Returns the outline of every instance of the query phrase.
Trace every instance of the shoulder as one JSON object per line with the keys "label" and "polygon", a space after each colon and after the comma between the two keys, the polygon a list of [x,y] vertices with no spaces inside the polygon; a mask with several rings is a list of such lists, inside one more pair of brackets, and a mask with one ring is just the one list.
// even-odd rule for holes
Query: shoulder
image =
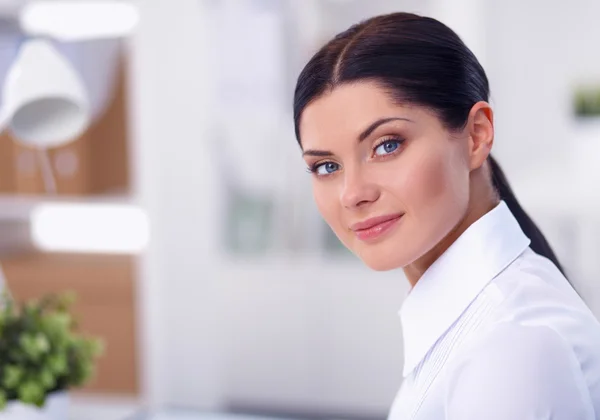
{"label": "shoulder", "polygon": [[467,352],[459,363],[463,368],[474,364],[501,363],[506,367],[523,367],[523,371],[513,373],[523,375],[530,371],[539,370],[541,374],[548,366],[552,366],[551,359],[554,358],[571,362],[570,367],[578,368],[578,363],[571,348],[561,336],[551,328],[544,326],[526,326],[513,322],[502,322],[493,326],[479,338]]}
{"label": "shoulder", "polygon": [[547,413],[554,419],[594,419],[591,400],[578,361],[571,348],[561,336],[549,327],[542,326],[528,327],[516,323],[504,322],[496,325],[479,339],[453,366],[448,373],[445,396],[448,412],[453,413],[457,418],[466,419],[485,418],[489,419],[528,418],[535,413]]}
{"label": "shoulder", "polygon": [[502,321],[510,323],[514,321],[522,325],[546,325],[559,332],[563,336],[569,333],[560,326],[564,324],[571,324],[576,320],[577,330],[587,330],[596,336],[600,333],[600,325],[590,310],[568,281],[552,262],[528,249],[514,263],[492,280],[490,287],[499,291],[497,321]]}
{"label": "shoulder", "polygon": [[565,277],[551,261],[528,248],[494,280],[503,290],[507,294],[515,294],[515,292],[530,291],[538,292],[541,288],[545,291],[553,290],[558,293],[564,298],[572,299],[577,297],[577,295]]}

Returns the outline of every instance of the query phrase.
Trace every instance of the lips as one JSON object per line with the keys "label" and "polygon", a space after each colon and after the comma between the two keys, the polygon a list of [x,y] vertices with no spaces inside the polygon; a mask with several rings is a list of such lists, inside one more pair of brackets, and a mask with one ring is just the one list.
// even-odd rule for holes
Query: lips
{"label": "lips", "polygon": [[366,241],[371,241],[379,238],[392,229],[399,222],[403,215],[404,214],[392,214],[372,218],[352,225],[350,228],[355,234],[359,240]]}

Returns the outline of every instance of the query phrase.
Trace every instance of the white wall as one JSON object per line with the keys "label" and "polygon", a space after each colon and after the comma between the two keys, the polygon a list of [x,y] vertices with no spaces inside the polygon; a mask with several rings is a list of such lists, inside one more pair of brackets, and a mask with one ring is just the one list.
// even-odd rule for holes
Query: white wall
{"label": "white wall", "polygon": [[204,60],[208,47],[203,24],[202,2],[195,0],[179,0],[175,3],[157,0],[140,2],[140,25],[132,43],[132,60],[131,67],[134,156],[134,179],[139,202],[147,209],[151,222],[152,242],[140,265],[140,310],[143,381],[145,396],[149,405],[176,404],[193,404],[209,408],[219,405],[220,395],[216,321],[220,310],[213,295],[216,277],[212,263],[215,210],[211,203],[217,202],[211,177],[213,173],[206,149],[210,113],[211,83],[212,77],[210,63]]}
{"label": "white wall", "polygon": [[525,176],[548,163],[566,163],[576,140],[573,135],[570,105],[571,88],[582,79],[600,81],[600,56],[597,52],[600,39],[600,3],[594,0],[580,0],[564,4],[539,0],[525,2],[510,0],[502,2],[488,2],[487,14],[488,51],[489,63],[487,69],[491,84],[493,100],[496,108],[496,119],[497,136],[495,150],[511,174]]}
{"label": "white wall", "polygon": [[[597,52],[600,39],[600,3],[594,0],[579,0],[566,4],[537,0],[524,2],[512,0],[500,2],[487,2],[487,68],[496,115],[496,136],[494,152],[500,161],[520,200],[539,224],[567,268],[571,268],[572,280],[598,315],[600,315],[600,291],[597,286],[600,268],[596,255],[600,252],[600,243],[589,238],[591,232],[597,232],[600,221],[596,215],[600,214],[600,190],[596,187],[600,177],[597,163],[600,162],[600,129],[590,131],[572,117],[571,102],[572,89],[581,82],[600,81],[600,56]],[[587,130],[596,138],[595,145],[585,143],[584,134]]]}

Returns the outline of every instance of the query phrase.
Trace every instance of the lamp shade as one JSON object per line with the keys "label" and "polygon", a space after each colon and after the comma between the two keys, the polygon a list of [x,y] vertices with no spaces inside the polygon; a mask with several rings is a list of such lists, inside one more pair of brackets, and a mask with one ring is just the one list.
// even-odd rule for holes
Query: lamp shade
{"label": "lamp shade", "polygon": [[69,142],[82,134],[90,123],[90,110],[85,88],[79,76],[69,63],[54,47],[51,42],[43,39],[31,39],[23,43],[6,77],[3,92],[2,116],[0,116],[0,124],[5,123],[16,139],[27,145],[42,148],[56,147]]}

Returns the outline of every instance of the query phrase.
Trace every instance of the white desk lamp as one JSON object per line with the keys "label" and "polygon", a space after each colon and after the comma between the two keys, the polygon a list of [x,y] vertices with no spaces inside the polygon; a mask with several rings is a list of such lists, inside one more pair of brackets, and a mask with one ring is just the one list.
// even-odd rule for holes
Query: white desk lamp
{"label": "white desk lamp", "polygon": [[92,119],[90,102],[82,79],[70,64],[54,47],[49,38],[61,41],[82,41],[91,39],[118,38],[131,32],[135,26],[138,18],[136,8],[127,2],[112,0],[61,0],[49,1],[32,0],[15,10],[22,33],[29,38],[22,45],[8,72],[4,83],[2,107],[0,111],[0,129],[7,125],[16,140],[39,151],[46,190],[50,192],[56,192],[56,186],[47,153],[48,148],[61,146],[77,138],[86,130]]}
{"label": "white desk lamp", "polygon": [[6,77],[3,92],[3,110],[9,117],[9,128],[18,140],[30,146],[41,148],[57,147],[79,136],[89,124],[89,105],[83,84],[79,76],[48,40],[42,39],[25,40]]}
{"label": "white desk lamp", "polygon": [[[132,32],[138,20],[137,9],[127,1],[117,0],[58,0],[49,1],[31,0],[16,10],[20,28],[13,31],[16,36],[25,36],[28,40],[22,44],[4,82],[2,108],[0,112],[0,129],[7,126],[16,140],[39,151],[47,191],[55,192],[56,188],[50,163],[46,152],[47,148],[61,146],[79,137],[91,122],[94,110],[80,76],[69,63],[54,47],[50,39],[66,42],[120,38]],[[111,209],[110,217],[123,223],[129,227],[133,219],[136,223],[135,242],[124,245],[119,242],[119,251],[127,251],[147,241],[148,229],[143,212],[137,209],[128,209],[124,219],[120,208]],[[65,217],[64,209],[46,208],[42,206],[36,217],[37,232],[43,237],[56,236],[53,232],[42,232],[43,228],[54,227],[57,216]],[[100,247],[95,243],[94,250],[114,249],[114,240],[109,244],[104,233],[104,241]],[[62,243],[52,249],[65,250],[66,244]],[[84,227],[82,215],[78,213],[80,225]],[[97,220],[96,213],[88,220]],[[46,244],[46,249],[55,244]]]}
{"label": "white desk lamp", "polygon": [[43,39],[32,39],[24,42],[7,74],[3,90],[3,106],[0,124],[4,123],[19,142],[32,147],[40,152],[44,179],[48,192],[55,192],[56,188],[47,154],[47,149],[68,143],[82,134],[90,123],[90,108],[84,86],[79,76],[76,72],[54,47],[50,41]]}

